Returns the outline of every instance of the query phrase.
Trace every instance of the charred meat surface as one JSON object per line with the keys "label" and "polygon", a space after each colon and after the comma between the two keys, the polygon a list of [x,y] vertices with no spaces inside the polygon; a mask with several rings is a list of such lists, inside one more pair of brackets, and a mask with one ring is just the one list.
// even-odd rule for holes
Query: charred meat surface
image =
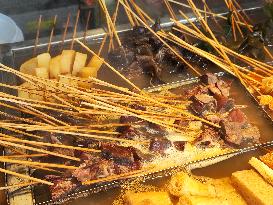
{"label": "charred meat surface", "polygon": [[46,178],[48,180],[55,184],[49,187],[50,189],[51,195],[53,200],[59,199],[61,197],[66,195],[71,192],[71,191],[77,187],[77,184],[75,179],[71,178],[66,178],[58,176],[52,175],[47,175]]}
{"label": "charred meat surface", "polygon": [[206,113],[207,112],[215,112],[216,110],[216,102],[215,98],[207,94],[198,94],[192,97],[191,98],[192,101],[191,106],[192,110],[199,115],[202,115]]}
{"label": "charred meat surface", "polygon": [[209,127],[205,127],[202,132],[199,136],[194,142],[195,145],[202,148],[214,147],[218,145],[219,145],[220,141],[219,133],[215,130],[214,129]]}
{"label": "charred meat surface", "polygon": [[259,129],[255,126],[247,122],[247,118],[245,114],[240,110],[238,109],[234,109],[234,110],[230,112],[227,118],[222,120],[220,123],[221,127],[221,131],[223,139],[227,141],[227,142],[236,146],[242,146],[251,145],[259,142],[260,136]]}
{"label": "charred meat surface", "polygon": [[114,144],[106,143],[102,143],[101,148],[102,153],[102,157],[108,160],[112,160],[116,163],[122,165],[128,166],[132,166],[134,163],[135,162],[140,160],[139,156],[138,156],[135,148],[131,147],[125,147]]}
{"label": "charred meat surface", "polygon": [[165,151],[172,146],[171,142],[166,138],[162,137],[158,137],[160,138],[155,138],[151,140],[150,145],[150,151],[155,152],[160,154],[164,154]]}

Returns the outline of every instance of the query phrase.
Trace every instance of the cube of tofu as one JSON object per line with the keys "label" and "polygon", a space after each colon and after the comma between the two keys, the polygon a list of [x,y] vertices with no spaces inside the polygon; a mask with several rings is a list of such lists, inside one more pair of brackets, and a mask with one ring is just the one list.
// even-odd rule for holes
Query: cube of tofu
{"label": "cube of tofu", "polygon": [[169,185],[169,189],[170,193],[176,196],[180,197],[184,195],[188,195],[205,196],[215,197],[216,195],[216,191],[212,185],[204,184],[201,182],[190,176],[186,173],[184,172],[180,172],[172,177],[172,178]]}
{"label": "cube of tofu", "polygon": [[30,90],[29,98],[35,100],[43,101],[44,99],[45,94],[44,92],[44,88],[39,88],[33,85],[29,84],[29,92]]}
{"label": "cube of tofu", "polygon": [[101,67],[103,63],[104,59],[102,58],[100,58],[96,56],[92,56],[92,57],[89,62],[87,66],[87,67],[91,67],[95,69],[96,69],[97,72]]}
{"label": "cube of tofu", "polygon": [[134,193],[130,193],[130,192],[126,194],[125,199],[128,205],[171,205],[173,204],[167,192],[150,192]]}
{"label": "cube of tofu", "polygon": [[28,99],[30,98],[30,96],[29,92],[28,92],[24,90],[22,90],[25,89],[29,89],[30,85],[28,82],[25,82],[19,86],[22,88],[23,88],[21,91],[21,89],[18,89],[18,97]]}
{"label": "cube of tofu", "polygon": [[[84,67],[82,68],[81,68],[78,74],[78,77],[82,78],[84,81],[84,79],[88,80],[89,77],[93,77],[96,78],[97,76],[97,70],[95,68],[91,67]],[[80,87],[88,89],[92,86],[92,83],[91,82],[83,81],[79,81],[79,83],[78,83]]]}
{"label": "cube of tofu", "polygon": [[73,50],[63,50],[61,56],[61,74],[71,74],[72,68],[74,63],[75,55],[75,51]]}
{"label": "cube of tofu", "polygon": [[49,53],[41,53],[43,54],[39,54],[37,57],[37,61],[38,67],[44,67],[48,69],[49,68],[49,64],[51,59],[51,57]]}
{"label": "cube of tofu", "polygon": [[218,204],[228,205],[228,203],[224,203],[224,201],[222,199],[214,197],[202,196],[190,196],[184,195],[179,198],[179,201],[177,205],[220,205]]}
{"label": "cube of tofu", "polygon": [[85,66],[87,58],[87,54],[79,53],[81,52],[77,52],[76,51],[75,58],[73,66],[72,73],[73,76],[77,76],[77,75],[81,68]]}
{"label": "cube of tofu", "polygon": [[39,67],[38,66],[38,62],[36,57],[34,58],[32,58],[25,62],[20,66],[20,72],[31,75],[35,75],[35,68]]}
{"label": "cube of tofu", "polygon": [[61,55],[59,55],[55,57],[51,59],[51,60],[49,64],[49,75],[50,79],[59,79],[59,75],[61,74]]}

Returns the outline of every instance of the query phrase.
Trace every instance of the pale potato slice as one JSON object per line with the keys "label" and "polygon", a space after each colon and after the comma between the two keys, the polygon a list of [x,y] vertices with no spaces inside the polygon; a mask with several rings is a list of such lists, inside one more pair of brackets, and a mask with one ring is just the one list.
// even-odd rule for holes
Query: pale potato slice
{"label": "pale potato slice", "polygon": [[49,64],[51,59],[51,57],[49,53],[42,53],[41,55],[40,53],[37,57],[38,68],[39,67],[44,67],[48,69],[49,68]]}
{"label": "pale potato slice", "polygon": [[61,65],[60,63],[61,59],[61,55],[59,55],[51,59],[50,63],[49,64],[49,75],[50,79],[59,79],[59,75],[61,74]]}
{"label": "pale potato slice", "polygon": [[61,62],[60,60],[61,68],[61,74],[71,74],[72,69],[75,57],[75,51],[73,50],[63,50],[61,56]]}
{"label": "pale potato slice", "polygon": [[76,51],[75,58],[73,66],[72,73],[73,76],[77,76],[77,75],[81,68],[85,66],[87,58],[87,54],[79,53],[81,52],[77,52]]}
{"label": "pale potato slice", "polygon": [[[18,90],[18,97],[25,98],[25,99],[29,99],[30,97],[30,96],[29,92],[19,89]],[[29,89],[30,85],[28,82],[25,82],[19,86],[22,88],[24,88]]]}
{"label": "pale potato slice", "polygon": [[104,59],[102,58],[96,57],[98,56],[93,56],[90,60],[87,66],[90,67],[97,69],[95,70],[98,71],[100,69],[103,63]]}
{"label": "pale potato slice", "polygon": [[49,79],[49,72],[48,68],[44,67],[37,67],[39,68],[35,68],[35,75],[38,77],[42,78]]}
{"label": "pale potato slice", "polygon": [[25,62],[20,66],[20,72],[31,75],[35,75],[35,68],[38,67],[38,62],[36,57],[35,57],[33,58],[32,58]]}

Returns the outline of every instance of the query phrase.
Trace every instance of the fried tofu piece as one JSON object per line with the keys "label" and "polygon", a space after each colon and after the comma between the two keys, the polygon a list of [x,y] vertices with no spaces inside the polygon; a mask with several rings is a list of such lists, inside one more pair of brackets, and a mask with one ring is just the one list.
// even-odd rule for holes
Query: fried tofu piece
{"label": "fried tofu piece", "polygon": [[128,192],[125,197],[126,203],[129,205],[173,205],[168,193],[166,192],[150,192],[134,193]]}

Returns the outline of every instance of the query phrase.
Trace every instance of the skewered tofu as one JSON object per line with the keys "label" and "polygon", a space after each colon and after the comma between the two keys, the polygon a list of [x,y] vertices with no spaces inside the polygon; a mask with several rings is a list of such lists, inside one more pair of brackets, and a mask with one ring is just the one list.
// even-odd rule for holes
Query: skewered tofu
{"label": "skewered tofu", "polygon": [[94,68],[94,70],[95,68],[97,72],[98,71],[102,65],[104,60],[103,58],[100,58],[96,56],[93,56],[90,60],[87,66],[90,67]]}
{"label": "skewered tofu", "polygon": [[32,58],[25,62],[20,66],[20,72],[31,75],[35,75],[35,73],[34,69],[38,67],[38,62],[36,57],[34,58]]}
{"label": "skewered tofu", "polygon": [[81,68],[83,68],[85,66],[87,58],[87,54],[79,53],[81,52],[76,52],[75,57],[74,63],[73,65],[72,74],[73,76],[77,76],[77,75]]}
{"label": "skewered tofu", "polygon": [[39,54],[37,57],[37,67],[44,67],[48,69],[49,68],[49,64],[51,59],[51,57],[49,53],[41,53],[43,54]]}
{"label": "skewered tofu", "polygon": [[50,79],[59,79],[59,75],[61,74],[61,67],[60,63],[61,59],[61,55],[59,55],[51,59],[49,66],[49,73]]}
{"label": "skewered tofu", "polygon": [[73,65],[75,57],[75,51],[73,50],[63,50],[61,56],[60,65],[61,63],[61,74],[70,74],[72,70]]}
{"label": "skewered tofu", "polygon": [[128,205],[171,205],[173,204],[167,192],[148,192],[136,193],[132,193],[128,192],[126,196],[126,201]]}

